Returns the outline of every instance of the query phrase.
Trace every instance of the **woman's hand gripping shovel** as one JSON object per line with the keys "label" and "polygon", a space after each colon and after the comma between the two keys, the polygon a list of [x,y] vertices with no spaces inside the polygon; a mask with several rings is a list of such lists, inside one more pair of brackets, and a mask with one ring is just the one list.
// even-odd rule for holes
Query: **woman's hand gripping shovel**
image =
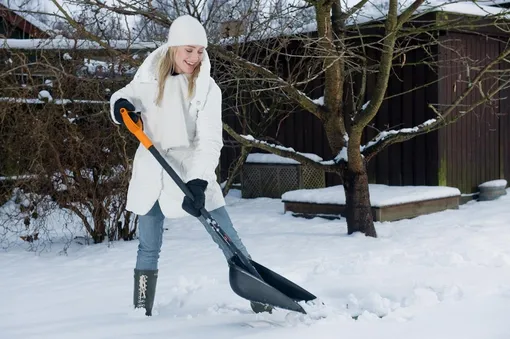
{"label": "woman's hand gripping shovel", "polygon": [[[305,310],[296,302],[303,301],[310,301],[316,299],[315,296],[297,285],[267,268],[248,258],[239,250],[206,209],[202,207],[201,216],[207,222],[205,223],[215,231],[211,232],[227,245],[233,255],[229,262],[229,280],[231,287],[235,293],[242,297],[251,301],[299,312],[306,314]],[[141,142],[144,147],[148,149],[183,192],[189,198],[193,199],[193,195],[181,179],[155,147],[143,130],[143,124],[141,119],[136,123],[131,119],[126,109],[121,109],[121,114],[124,122],[129,131]]]}

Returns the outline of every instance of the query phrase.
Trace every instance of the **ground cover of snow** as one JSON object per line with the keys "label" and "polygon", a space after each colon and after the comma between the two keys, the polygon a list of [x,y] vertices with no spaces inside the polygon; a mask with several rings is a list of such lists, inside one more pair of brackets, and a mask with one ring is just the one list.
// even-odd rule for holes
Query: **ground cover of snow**
{"label": "ground cover of snow", "polygon": [[0,338],[5,339],[49,338],[54,339],[149,338],[153,339],[186,338],[309,338],[474,339],[510,339],[509,315],[510,307],[510,194],[495,201],[466,203],[457,210],[450,210],[403,221],[376,223],[379,238],[367,238],[359,234],[346,235],[346,220],[302,219],[283,213],[283,203],[278,199],[241,199],[239,191],[234,191],[226,198],[232,219],[254,259],[319,296],[325,305],[317,307],[305,306],[311,313],[306,316],[279,309],[273,314],[253,315],[247,301],[234,294],[229,287],[227,266],[222,255],[200,224],[190,217],[167,223],[160,263],[160,271],[154,316],[149,318],[131,308],[133,267],[136,254],[137,241],[85,246],[75,242],[63,256],[58,236],[65,236],[60,223],[73,223],[70,219],[61,220],[57,214],[50,219],[55,229],[55,238],[50,247],[41,247],[37,254],[25,251],[26,242],[12,242],[7,250],[0,253]]}

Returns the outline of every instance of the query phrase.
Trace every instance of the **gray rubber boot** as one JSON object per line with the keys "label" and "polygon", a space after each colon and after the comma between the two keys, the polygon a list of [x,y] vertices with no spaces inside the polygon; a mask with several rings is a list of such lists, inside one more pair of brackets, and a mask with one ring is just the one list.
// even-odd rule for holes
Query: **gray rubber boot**
{"label": "gray rubber boot", "polygon": [[133,302],[135,308],[145,308],[146,312],[145,315],[150,316],[152,315],[152,310],[154,302],[156,289],[156,285],[158,276],[158,270],[140,270],[134,269],[134,285]]}

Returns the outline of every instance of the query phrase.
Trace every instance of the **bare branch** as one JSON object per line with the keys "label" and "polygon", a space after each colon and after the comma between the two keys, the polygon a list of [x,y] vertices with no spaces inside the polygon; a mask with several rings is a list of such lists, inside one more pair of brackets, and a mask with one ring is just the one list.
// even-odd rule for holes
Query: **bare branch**
{"label": "bare branch", "polygon": [[215,45],[212,45],[208,48],[218,56],[225,60],[241,65],[247,70],[253,72],[262,76],[265,81],[269,83],[273,82],[278,84],[283,91],[301,105],[305,109],[316,116],[320,119],[323,119],[325,111],[323,107],[314,103],[307,95],[303,93],[274,73],[266,68],[251,62],[233,53]]}
{"label": "bare branch", "polygon": [[348,11],[344,12],[339,16],[339,20],[343,22],[352,16],[364,6],[369,0],[362,0],[360,1],[349,9]]}
{"label": "bare branch", "polygon": [[[462,102],[475,87],[482,91],[481,84],[481,79],[485,73],[487,73],[491,66],[495,66],[492,61],[483,70],[479,72],[473,85],[468,87],[455,101],[451,106],[442,113],[432,106],[430,106],[438,116],[438,119],[431,119],[413,128],[407,128],[395,131],[386,131],[379,134],[364,147],[362,152],[367,161],[374,157],[379,152],[392,144],[409,140],[417,136],[437,130],[454,123],[460,118],[473,111],[479,106],[492,101],[495,96],[510,85],[510,79],[505,80],[497,87],[491,91],[486,93],[482,92],[481,99],[471,104],[457,116],[451,117],[452,112],[458,108]],[[497,60],[501,60],[510,54],[510,48],[498,56]],[[495,64],[499,63],[496,60]]]}
{"label": "bare branch", "polygon": [[405,24],[416,11],[419,7],[423,4],[424,0],[416,0],[407,8],[406,9],[400,16],[397,23],[397,27],[400,28]]}
{"label": "bare branch", "polygon": [[231,127],[226,124],[223,125],[225,131],[238,142],[243,145],[246,146],[258,148],[283,157],[293,159],[304,165],[310,166],[317,169],[327,172],[339,172],[339,167],[333,163],[329,164],[319,163],[308,158],[289,148],[285,148],[259,140],[244,137],[235,132]]}

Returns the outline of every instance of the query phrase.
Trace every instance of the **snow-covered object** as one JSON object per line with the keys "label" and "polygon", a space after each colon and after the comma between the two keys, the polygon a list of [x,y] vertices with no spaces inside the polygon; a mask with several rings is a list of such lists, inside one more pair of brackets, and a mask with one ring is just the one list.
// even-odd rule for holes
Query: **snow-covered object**
{"label": "snow-covered object", "polygon": [[128,74],[132,75],[136,73],[137,69],[136,67],[133,67],[126,63],[120,64],[122,63],[114,63],[97,60],[93,59],[85,58],[83,62],[83,71],[89,74],[94,75],[102,72],[107,74],[111,72],[123,75]]}
{"label": "snow-covered object", "polygon": [[[288,158],[273,154],[256,153],[252,153],[247,156],[246,163],[260,163],[283,164],[299,164],[299,162],[293,159]],[[310,159],[316,162],[321,162],[322,158],[315,154],[309,153],[303,153],[297,152],[297,154],[301,155]]]}
{"label": "snow-covered object", "polygon": [[425,128],[434,124],[438,120],[434,119],[430,119],[417,126],[409,128],[404,128],[397,130],[389,130],[380,132],[376,137],[367,143],[367,145],[361,145],[361,152],[367,148],[372,147],[383,141],[388,137],[393,135],[402,134],[412,134],[417,132],[421,129]]}
{"label": "snow-covered object", "polygon": [[[396,205],[430,199],[446,198],[447,197],[460,196],[461,192],[457,188],[442,186],[390,186],[379,184],[369,184],[370,199],[372,207],[380,207]],[[282,200],[287,201],[323,204],[337,204],[342,205],[346,203],[344,189],[342,185],[316,189],[304,189],[286,192],[281,196]]]}
{"label": "snow-covered object", "polygon": [[[60,37],[61,38],[39,39],[0,39],[0,49],[37,49],[60,50],[89,49],[96,50],[103,49],[105,48],[95,41],[80,39],[71,39]],[[128,40],[109,40],[103,42],[115,49],[128,49],[132,50],[141,49],[156,49],[160,44],[156,42],[136,42]]]}
{"label": "snow-covered object", "polygon": [[[204,51],[202,64],[196,82],[195,94],[187,107],[187,112],[176,106],[188,94],[174,91],[168,93],[166,89],[170,88],[169,82],[165,87],[165,98],[161,103],[161,108],[155,102],[158,90],[157,75],[158,60],[167,50],[168,46],[161,46],[145,59],[130,83],[123,88],[112,94],[110,101],[112,118],[115,122],[113,108],[115,102],[121,98],[128,99],[142,115],[144,123],[144,131],[178,174],[185,182],[197,178],[203,179],[209,182],[206,192],[206,209],[213,210],[225,204],[221,189],[216,180],[215,169],[218,163],[223,142],[222,137],[221,104],[222,98],[221,91],[210,75],[210,62],[206,52]],[[147,213],[158,198],[163,214],[171,219],[187,215],[181,206],[184,195],[182,192],[148,150],[140,144],[135,155],[132,178],[129,185],[126,209],[140,215]],[[186,75],[179,75],[168,80],[173,83],[185,81]],[[175,146],[168,148],[174,142]],[[188,149],[185,144],[191,144]]]}
{"label": "snow-covered object", "polygon": [[507,181],[504,179],[497,179],[499,180],[494,180],[485,182],[479,185],[480,188],[497,187],[501,187],[505,188],[507,185]]}
{"label": "snow-covered object", "polygon": [[[47,100],[43,101],[44,97],[48,94],[43,94],[39,99],[31,98],[26,98],[4,97],[0,97],[0,102],[20,103],[29,104],[41,104],[47,102]],[[57,105],[66,105],[75,103],[92,104],[105,104],[109,102],[105,101],[93,100],[59,99],[52,99],[51,102]]]}
{"label": "snow-covered object", "polygon": [[497,199],[507,194],[506,190],[507,182],[505,179],[496,180],[488,181],[479,185],[479,192],[478,201],[489,201]]}
{"label": "snow-covered object", "polygon": [[50,102],[54,100],[53,99],[50,93],[46,90],[43,90],[38,93],[38,99],[46,102]]}

